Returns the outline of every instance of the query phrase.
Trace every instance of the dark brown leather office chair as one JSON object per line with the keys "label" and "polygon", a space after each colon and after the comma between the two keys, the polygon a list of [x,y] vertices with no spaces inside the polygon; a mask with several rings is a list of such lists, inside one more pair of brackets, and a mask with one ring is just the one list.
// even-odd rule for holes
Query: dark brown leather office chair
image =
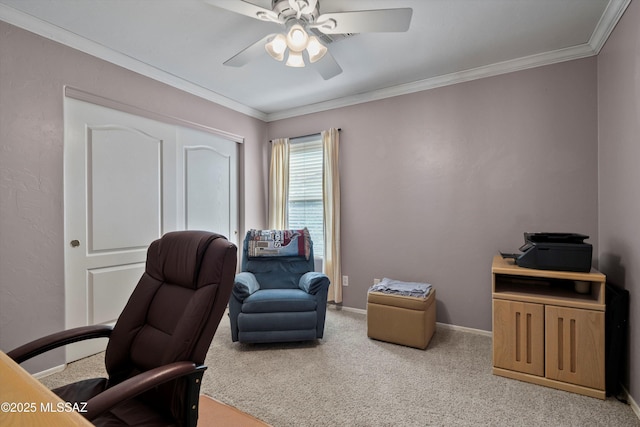
{"label": "dark brown leather office chair", "polygon": [[85,380],[53,390],[63,400],[69,402],[87,402],[85,417],[97,426],[143,425],[148,426],[195,426],[197,422],[200,384],[205,368],[204,360],[229,299],[236,271],[237,247],[220,235],[201,231],[181,231],[168,233],[151,244],[147,253],[146,269],[114,327],[100,325],[81,327],[51,335],[24,345],[7,354],[18,363],[57,347],[81,340],[100,337],[109,337],[105,358],[106,369],[109,377]]}

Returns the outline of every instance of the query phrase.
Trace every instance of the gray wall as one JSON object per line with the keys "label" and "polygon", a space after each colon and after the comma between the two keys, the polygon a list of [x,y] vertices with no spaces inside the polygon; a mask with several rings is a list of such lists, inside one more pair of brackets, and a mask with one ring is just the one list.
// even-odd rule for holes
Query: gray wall
{"label": "gray wall", "polygon": [[640,368],[638,364],[640,352],[640,301],[638,297],[640,289],[640,228],[638,224],[640,216],[640,170],[638,164],[640,154],[640,2],[632,2],[602,50],[598,58],[599,134],[599,184],[600,188],[599,217],[600,267],[612,282],[630,291],[629,349],[627,355],[630,362],[628,380],[625,385],[636,402],[640,402]]}
{"label": "gray wall", "polygon": [[269,123],[269,138],[302,135],[333,127],[341,127],[342,273],[349,276],[349,286],[344,289],[344,306],[365,309],[366,293],[374,278],[390,277],[402,280],[431,282],[437,290],[437,319],[441,322],[485,330],[491,330],[491,259],[499,251],[515,251],[521,245],[524,231],[567,231],[588,234],[593,245],[597,243],[597,127],[596,58],[588,58],[397,97]]}
{"label": "gray wall", "polygon": [[[245,137],[242,149],[244,158],[244,214],[242,221],[264,227],[263,148],[262,142],[267,138],[265,123],[170,87],[93,57],[22,30],[0,21],[0,349],[7,351],[29,340],[64,328],[63,153],[63,85],[69,85],[99,95],[159,113],[203,124]],[[31,371],[40,371],[63,363],[63,352],[56,351],[26,365]]]}

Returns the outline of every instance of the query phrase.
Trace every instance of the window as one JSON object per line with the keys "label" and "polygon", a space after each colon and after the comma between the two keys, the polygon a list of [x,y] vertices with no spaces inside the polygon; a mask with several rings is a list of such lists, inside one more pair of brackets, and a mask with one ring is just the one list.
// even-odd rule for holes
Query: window
{"label": "window", "polygon": [[323,192],[323,152],[321,136],[319,134],[307,137],[292,139],[290,148],[289,161],[288,229],[299,229],[307,227],[314,245],[314,256],[323,258],[324,252]]}

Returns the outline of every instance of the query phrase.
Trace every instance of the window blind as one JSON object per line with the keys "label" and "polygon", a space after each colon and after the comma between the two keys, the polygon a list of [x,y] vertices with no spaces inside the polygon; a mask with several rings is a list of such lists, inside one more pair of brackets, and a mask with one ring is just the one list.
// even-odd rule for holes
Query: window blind
{"label": "window blind", "polygon": [[319,134],[312,137],[307,137],[292,141],[290,148],[289,171],[288,228],[293,229],[308,227],[314,246],[314,256],[323,258],[324,250],[323,197],[323,154],[321,138]]}

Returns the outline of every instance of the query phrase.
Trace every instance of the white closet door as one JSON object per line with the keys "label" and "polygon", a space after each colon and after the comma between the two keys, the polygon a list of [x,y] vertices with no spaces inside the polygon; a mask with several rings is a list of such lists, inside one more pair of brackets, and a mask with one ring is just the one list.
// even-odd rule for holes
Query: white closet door
{"label": "white closet door", "polygon": [[[143,272],[148,245],[168,231],[199,228],[218,232],[232,239],[237,226],[237,166],[236,143],[208,133],[184,128],[70,98],[65,98],[65,144],[64,148],[65,210],[65,284],[66,328],[103,323],[115,322]],[[67,363],[105,350],[107,339],[83,341],[67,346]]]}
{"label": "white closet door", "polygon": [[230,241],[237,245],[238,213],[238,172],[237,143],[216,135],[192,129],[180,127],[178,131],[178,161],[180,165],[177,185],[184,190],[179,193],[179,203],[178,222],[183,229],[198,229],[211,231],[224,235]]}

